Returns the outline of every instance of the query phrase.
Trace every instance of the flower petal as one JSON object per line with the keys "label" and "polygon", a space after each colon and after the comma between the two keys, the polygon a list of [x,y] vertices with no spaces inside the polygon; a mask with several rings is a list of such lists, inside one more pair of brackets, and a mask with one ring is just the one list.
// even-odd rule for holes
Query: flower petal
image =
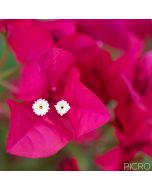
{"label": "flower petal", "polygon": [[32,111],[31,106],[29,103],[16,103],[12,101],[9,101],[9,106],[11,110],[11,125],[8,137],[7,144],[7,152],[14,155],[31,158],[35,158],[46,157],[50,156],[54,154],[67,144],[70,140],[68,135],[63,131],[61,127],[60,127],[49,118],[47,116],[45,117],[36,117]]}
{"label": "flower petal", "polygon": [[117,147],[114,148],[104,154],[100,155],[95,158],[95,162],[98,167],[99,165],[99,168],[107,171],[113,170],[113,171],[122,169],[121,168],[121,152],[119,148]]}
{"label": "flower petal", "polygon": [[48,92],[46,78],[40,66],[36,63],[24,65],[24,67],[22,67],[21,73],[21,77],[19,81],[18,92],[16,95],[17,98],[26,101],[30,101],[35,100],[40,97],[48,97]]}
{"label": "flower petal", "polygon": [[60,39],[56,45],[56,46],[61,48],[64,49],[65,49],[75,54],[79,52],[83,49],[91,46],[97,46],[96,42],[91,38],[88,36],[83,34],[77,33],[78,34],[74,34]]}
{"label": "flower petal", "polygon": [[40,56],[50,49],[51,49],[52,45],[52,39],[50,35],[47,31],[40,27],[36,27],[29,25],[28,24],[26,28],[24,25],[24,22],[23,24],[19,23],[21,24],[15,24],[15,26],[12,30],[8,32],[8,40],[7,38],[8,43],[12,49],[19,61],[23,64],[34,62],[38,60],[39,60]]}
{"label": "flower petal", "polygon": [[64,50],[57,48],[53,48],[52,51],[52,64],[49,62],[48,61],[46,65],[45,63],[45,68],[46,74],[48,78],[48,83],[50,86],[50,88],[55,87],[57,86],[58,82],[62,80],[69,70],[74,64],[75,58],[72,54]]}
{"label": "flower petal", "polygon": [[75,69],[73,69],[69,76],[67,80],[66,88],[63,96],[69,103],[71,107],[70,111],[68,116],[71,123],[72,124],[75,136],[77,138],[80,136],[90,132],[103,125],[109,120],[110,116],[108,111],[106,108],[98,98],[81,83],[80,80],[78,71]]}

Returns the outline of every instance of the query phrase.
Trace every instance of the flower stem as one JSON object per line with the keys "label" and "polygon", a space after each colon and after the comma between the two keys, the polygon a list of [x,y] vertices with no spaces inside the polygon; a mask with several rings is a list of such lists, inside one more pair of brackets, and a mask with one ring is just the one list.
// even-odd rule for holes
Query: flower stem
{"label": "flower stem", "polygon": [[13,93],[16,93],[17,91],[17,87],[8,82],[1,79],[0,80],[0,85],[9,90]]}
{"label": "flower stem", "polygon": [[2,55],[0,59],[0,67],[1,69],[4,65],[7,59],[9,50],[7,45],[6,44]]}

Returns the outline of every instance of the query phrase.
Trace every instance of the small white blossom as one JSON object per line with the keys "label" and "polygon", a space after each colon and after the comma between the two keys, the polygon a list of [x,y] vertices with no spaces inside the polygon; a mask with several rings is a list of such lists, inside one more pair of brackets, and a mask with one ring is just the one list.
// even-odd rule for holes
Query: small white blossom
{"label": "small white blossom", "polygon": [[47,100],[43,99],[37,99],[39,100],[35,101],[32,107],[34,113],[39,116],[42,116],[47,115],[45,114],[49,111],[50,107],[49,109],[49,104]]}
{"label": "small white blossom", "polygon": [[60,100],[62,101],[56,102],[58,103],[54,106],[58,114],[60,114],[62,116],[67,113],[70,109],[70,106],[68,102],[64,100]]}

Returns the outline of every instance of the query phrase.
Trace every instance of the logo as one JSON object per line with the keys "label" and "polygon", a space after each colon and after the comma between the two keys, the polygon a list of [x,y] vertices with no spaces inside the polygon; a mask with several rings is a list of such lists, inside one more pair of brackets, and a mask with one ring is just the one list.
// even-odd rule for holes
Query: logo
{"label": "logo", "polygon": [[151,171],[152,169],[152,164],[148,163],[133,162],[131,163],[124,163],[124,170],[127,171]]}

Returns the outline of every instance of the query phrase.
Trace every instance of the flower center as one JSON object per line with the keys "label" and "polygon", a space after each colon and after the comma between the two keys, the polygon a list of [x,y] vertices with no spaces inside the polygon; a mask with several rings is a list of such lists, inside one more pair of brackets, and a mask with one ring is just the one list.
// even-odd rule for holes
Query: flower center
{"label": "flower center", "polygon": [[49,111],[50,107],[49,109],[49,104],[47,100],[43,99],[38,99],[37,102],[36,100],[32,106],[33,111],[36,115],[41,116],[47,115],[45,114]]}
{"label": "flower center", "polygon": [[62,101],[56,102],[58,103],[54,106],[58,114],[62,116],[67,113],[70,109],[71,108],[68,102],[64,100],[60,100]]}

